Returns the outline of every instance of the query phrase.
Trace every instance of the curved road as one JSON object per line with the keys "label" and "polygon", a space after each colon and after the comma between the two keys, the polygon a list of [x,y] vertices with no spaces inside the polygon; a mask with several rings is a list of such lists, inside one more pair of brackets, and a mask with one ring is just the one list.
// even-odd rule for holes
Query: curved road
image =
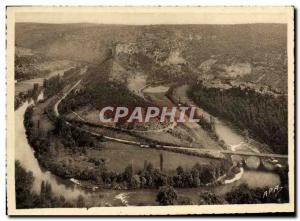
{"label": "curved road", "polygon": [[58,108],[58,106],[61,102],[61,101],[67,97],[69,93],[73,90],[80,84],[81,80],[80,80],[68,90],[57,102],[54,106],[54,112],[56,117],[60,116],[59,115]]}

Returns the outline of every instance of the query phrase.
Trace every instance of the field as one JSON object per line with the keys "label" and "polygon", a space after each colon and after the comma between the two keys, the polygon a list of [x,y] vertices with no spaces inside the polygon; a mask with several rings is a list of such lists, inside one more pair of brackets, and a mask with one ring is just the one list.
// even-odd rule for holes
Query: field
{"label": "field", "polygon": [[105,142],[102,150],[89,149],[86,156],[101,159],[106,159],[106,165],[110,170],[119,172],[123,172],[125,167],[132,163],[135,173],[139,170],[143,169],[145,160],[146,161],[153,164],[154,168],[160,168],[160,153],[164,154],[163,155],[164,163],[163,167],[165,172],[170,173],[174,172],[179,165],[186,169],[191,168],[197,163],[202,164],[214,163],[214,160],[181,154],[164,151],[160,151],[152,149],[146,149],[119,143],[111,142]]}
{"label": "field", "polygon": [[113,172],[122,173],[128,165],[132,164],[134,173],[136,173],[143,169],[145,161],[152,164],[154,168],[160,168],[160,154],[163,154],[163,172],[169,175],[176,175],[176,168],[180,166],[185,169],[190,169],[197,163],[201,165],[213,164],[219,160],[203,158],[165,151],[152,149],[147,149],[114,142],[105,142],[94,148],[86,148],[86,152],[84,154],[79,151],[75,153],[65,148],[56,148],[56,162],[59,164],[66,164],[73,168],[85,168],[88,170],[95,166],[88,161],[91,159],[105,161],[105,165],[108,170]]}

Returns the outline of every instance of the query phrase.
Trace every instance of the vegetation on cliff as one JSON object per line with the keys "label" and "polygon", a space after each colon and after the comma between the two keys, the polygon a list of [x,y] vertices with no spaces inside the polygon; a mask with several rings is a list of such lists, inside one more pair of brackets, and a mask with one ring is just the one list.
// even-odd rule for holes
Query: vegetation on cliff
{"label": "vegetation on cliff", "polygon": [[246,129],[251,133],[249,134],[262,142],[268,144],[275,153],[286,154],[288,150],[287,123],[287,98],[284,96],[274,97],[270,95],[258,93],[251,89],[242,89],[239,87],[235,87],[225,90],[214,88],[209,88],[204,86],[200,83],[193,85],[188,92],[189,96],[200,106],[209,112],[217,116],[228,120],[242,129]]}

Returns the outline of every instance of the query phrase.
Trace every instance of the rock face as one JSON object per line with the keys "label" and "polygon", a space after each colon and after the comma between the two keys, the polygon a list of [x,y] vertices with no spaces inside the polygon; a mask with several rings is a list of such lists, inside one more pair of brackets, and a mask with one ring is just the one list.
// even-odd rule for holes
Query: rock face
{"label": "rock face", "polygon": [[116,50],[116,54],[119,55],[121,53],[133,54],[137,52],[138,50],[136,43],[119,43],[121,44],[117,44],[115,50]]}
{"label": "rock face", "polygon": [[213,65],[218,61],[215,59],[209,59],[201,63],[198,67],[198,70],[199,68],[202,72],[206,73],[211,70],[212,65]]}
{"label": "rock face", "polygon": [[186,62],[185,60],[181,55],[180,51],[176,50],[178,51],[173,51],[168,55],[170,56],[166,59],[165,63],[166,65],[170,65],[185,64]]}
{"label": "rock face", "polygon": [[241,77],[243,76],[251,73],[251,65],[248,63],[236,63],[238,64],[233,64],[225,68],[226,72],[226,74],[228,77],[235,78],[239,76]]}

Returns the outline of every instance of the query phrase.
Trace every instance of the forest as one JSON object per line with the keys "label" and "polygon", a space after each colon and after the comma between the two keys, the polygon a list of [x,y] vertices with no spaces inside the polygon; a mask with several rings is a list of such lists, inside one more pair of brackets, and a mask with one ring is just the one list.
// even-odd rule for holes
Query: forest
{"label": "forest", "polygon": [[47,70],[41,70],[37,68],[38,64],[42,63],[45,59],[42,55],[38,54],[40,55],[24,56],[20,56],[16,55],[15,58],[15,79],[19,81],[22,81],[38,77],[40,77],[44,76],[50,72]]}
{"label": "forest", "polygon": [[44,79],[43,85],[44,91],[44,95],[48,98],[56,94],[60,91],[61,91],[64,85],[62,78],[61,78],[59,74],[48,79]]}
{"label": "forest", "polygon": [[210,88],[206,87],[200,82],[192,86],[188,92],[189,97],[206,110],[216,116],[229,121],[243,130],[248,130],[251,136],[259,140],[260,142],[265,143],[276,153],[281,154],[287,154],[288,150],[287,117],[287,97],[283,95],[281,96],[275,97],[271,95],[259,93],[251,89],[247,88],[243,89],[239,87],[233,87],[227,90],[223,90],[216,88]]}

